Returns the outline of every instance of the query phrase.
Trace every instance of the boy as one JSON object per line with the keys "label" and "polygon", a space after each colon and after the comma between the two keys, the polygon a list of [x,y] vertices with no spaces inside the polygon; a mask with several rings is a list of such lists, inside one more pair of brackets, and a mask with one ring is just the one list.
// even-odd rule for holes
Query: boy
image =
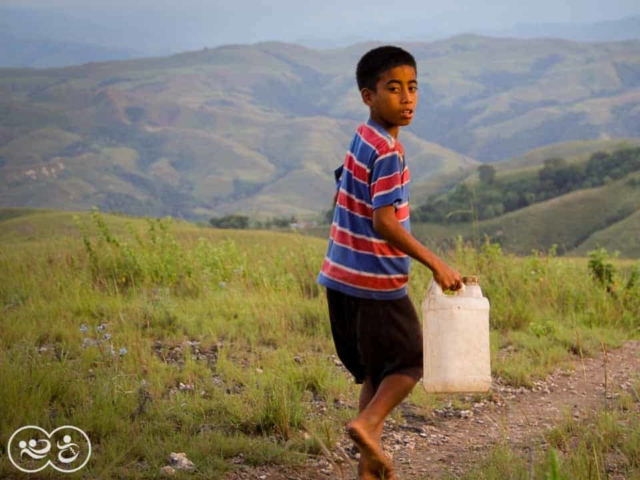
{"label": "boy", "polygon": [[414,238],[409,229],[409,170],[405,162],[403,146],[397,140],[400,127],[409,125],[412,121],[418,97],[416,62],[412,55],[397,47],[385,46],[371,50],[360,59],[356,71],[357,82],[363,102],[370,108],[370,119],[358,128],[342,166],[336,170],[337,189],[336,202],[328,248],[317,282],[326,287],[332,332],[338,356],[362,388],[359,399],[359,416],[346,425],[347,432],[361,452],[359,475],[360,479],[397,478],[391,461],[384,453],[381,446],[381,435],[385,418],[411,391],[422,375],[423,362],[421,329],[418,316],[407,294],[410,256],[428,267],[442,288],[456,290],[462,286],[461,276]]}

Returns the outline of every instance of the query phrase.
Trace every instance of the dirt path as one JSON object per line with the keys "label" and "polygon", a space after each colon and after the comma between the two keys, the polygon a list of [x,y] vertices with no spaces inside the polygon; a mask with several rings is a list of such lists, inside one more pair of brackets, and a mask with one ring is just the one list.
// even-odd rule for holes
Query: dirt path
{"label": "dirt path", "polygon": [[[631,392],[631,381],[634,375],[640,375],[640,341],[631,341],[620,349],[608,352],[606,363],[603,355],[577,362],[573,371],[557,371],[531,389],[515,389],[494,383],[492,399],[475,404],[470,410],[458,410],[451,407],[434,411],[429,417],[421,416],[409,405],[401,405],[404,421],[401,425],[392,423],[384,429],[383,440],[385,450],[392,454],[400,479],[407,480],[438,479],[446,475],[459,476],[475,464],[498,442],[506,440],[518,449],[524,450],[541,442],[541,433],[568,415],[578,418],[588,415],[590,411],[604,406],[606,401],[611,402],[621,390]],[[355,464],[356,452],[345,437],[333,451],[334,464],[323,458],[310,460],[305,467],[294,469],[278,467],[248,468],[242,467],[228,475],[227,480],[255,479],[284,480],[355,479],[352,468]],[[344,457],[350,457],[350,463]]]}

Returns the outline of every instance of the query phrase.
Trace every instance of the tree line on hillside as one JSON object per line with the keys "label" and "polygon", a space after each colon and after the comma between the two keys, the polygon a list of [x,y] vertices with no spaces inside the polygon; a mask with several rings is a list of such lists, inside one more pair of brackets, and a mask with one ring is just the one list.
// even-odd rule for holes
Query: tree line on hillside
{"label": "tree line on hillside", "polygon": [[583,164],[569,164],[564,158],[548,158],[537,173],[511,180],[499,178],[494,167],[490,165],[481,165],[478,169],[479,182],[472,186],[466,182],[461,182],[443,197],[432,197],[412,213],[412,218],[425,222],[444,223],[458,223],[489,219],[547,200],[581,189],[598,187],[623,178],[629,174],[640,170],[640,147],[619,149],[611,153],[596,152]]}
{"label": "tree line on hillside", "polygon": [[224,229],[286,229],[295,227],[299,225],[297,218],[293,216],[274,217],[264,221],[257,220],[245,215],[237,214],[233,214],[220,217],[213,217],[209,219],[209,223],[213,228]]}

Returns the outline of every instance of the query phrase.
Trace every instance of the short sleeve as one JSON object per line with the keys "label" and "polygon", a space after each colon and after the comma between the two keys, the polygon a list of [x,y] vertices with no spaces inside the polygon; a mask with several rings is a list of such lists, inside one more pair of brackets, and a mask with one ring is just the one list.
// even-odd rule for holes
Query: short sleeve
{"label": "short sleeve", "polygon": [[371,183],[370,190],[373,209],[379,208],[385,206],[393,205],[397,208],[402,203],[402,172],[403,164],[400,155],[394,151],[377,158],[374,163],[371,175]]}

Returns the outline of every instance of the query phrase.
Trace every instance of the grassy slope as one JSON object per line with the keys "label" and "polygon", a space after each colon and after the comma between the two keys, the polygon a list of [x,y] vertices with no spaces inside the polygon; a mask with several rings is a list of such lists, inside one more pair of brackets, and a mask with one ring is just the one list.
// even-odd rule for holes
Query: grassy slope
{"label": "grassy slope", "polygon": [[609,152],[629,146],[640,146],[640,139],[622,139],[620,140],[590,140],[578,142],[565,142],[538,148],[531,151],[519,157],[499,162],[493,165],[499,172],[524,168],[538,167],[543,165],[544,161],[551,158],[565,158],[569,163],[586,161],[590,155],[598,151]]}
{"label": "grassy slope", "polygon": [[633,214],[614,224],[593,234],[584,242],[575,249],[573,253],[580,255],[585,255],[590,251],[596,248],[603,247],[612,252],[619,251],[624,257],[640,258],[640,209]]}
{"label": "grassy slope", "polygon": [[[51,240],[61,237],[73,236],[78,237],[80,232],[74,221],[74,215],[86,216],[87,212],[68,212],[55,210],[21,209],[1,209],[0,214],[1,221],[0,236],[0,242],[7,244],[19,244],[25,242],[35,242]],[[127,233],[126,224],[133,222],[141,225],[142,220],[129,217],[112,215],[109,222],[117,233]]]}
{"label": "grassy slope", "polygon": [[495,219],[482,221],[476,225],[468,224],[447,226],[416,225],[415,230],[420,237],[426,241],[441,244],[446,238],[450,241],[458,235],[471,239],[483,239],[485,235],[500,242],[507,251],[526,254],[535,249],[545,251],[555,244],[561,253],[577,253],[583,255],[596,244],[611,250],[618,250],[623,257],[636,257],[640,254],[634,235],[637,213],[640,209],[640,187],[629,185],[629,180],[640,178],[640,174],[636,174],[604,187],[578,191],[507,214]]}
{"label": "grassy slope", "polygon": [[[640,139],[632,139],[608,140],[593,140],[557,143],[532,150],[520,156],[491,164],[497,170],[497,178],[510,179],[536,174],[547,159],[559,157],[565,159],[569,163],[585,163],[592,154],[599,151],[608,152],[629,146],[640,146]],[[412,196],[416,198],[418,204],[431,195],[439,195],[456,183],[463,181],[473,183],[478,181],[477,164],[469,164],[469,171],[451,169],[447,172],[433,176],[425,181],[419,182],[412,187]]]}
{"label": "grassy slope", "polygon": [[[527,254],[531,248],[546,248],[555,243],[564,251],[573,250],[576,254],[584,255],[596,246],[602,246],[612,251],[620,251],[625,258],[639,255],[636,237],[636,218],[620,218],[621,211],[630,216],[637,207],[635,189],[624,187],[628,180],[635,177],[631,176],[618,183],[631,196],[622,198],[615,186],[574,193],[487,221],[480,222],[478,226],[464,225],[441,226],[437,225],[415,225],[415,231],[426,241],[436,245],[445,239],[452,239],[459,235],[472,239],[482,238],[484,234],[496,239],[496,232],[502,231],[501,240],[508,250]],[[573,142],[557,144],[534,150],[521,157],[495,164],[498,179],[511,181],[537,174],[546,158],[561,157],[574,164],[586,162],[590,155],[598,151],[609,152],[627,146],[640,144],[640,140],[629,140]],[[418,205],[430,195],[441,195],[458,182],[466,182],[473,185],[479,181],[477,172],[467,174],[460,172],[456,175],[439,175],[412,188],[412,197]],[[590,204],[599,204],[603,209],[595,208],[592,215],[579,202],[588,197]],[[581,224],[577,229],[572,226],[576,220]],[[522,227],[530,223],[530,229]],[[617,224],[610,227],[612,221]]]}
{"label": "grassy slope", "polygon": [[[74,218],[79,218],[82,224],[86,226],[90,235],[98,235],[98,230],[89,220],[89,213],[85,211],[70,211],[12,208],[2,208],[0,212],[0,242],[10,244],[29,242],[36,244],[40,242],[71,237],[79,238],[81,234]],[[182,239],[194,239],[200,236],[218,240],[231,239],[242,243],[253,242],[249,237],[253,237],[258,243],[267,238],[280,242],[282,238],[292,238],[291,235],[276,232],[262,231],[253,231],[248,235],[246,231],[228,230],[221,230],[200,226],[190,222],[171,219],[175,233]],[[131,227],[138,232],[146,230],[148,221],[152,217],[142,218],[123,215],[103,214],[109,227],[115,234],[129,236]],[[311,242],[321,242],[314,238]]]}
{"label": "grassy slope", "polygon": [[18,208],[0,208],[0,222],[3,222],[7,220],[37,213],[44,211],[40,209]]}
{"label": "grassy slope", "polygon": [[[628,215],[640,208],[640,189],[628,185],[626,179],[608,186],[594,189],[579,191],[508,214],[498,219],[481,223],[480,230],[494,237],[501,231],[501,240],[507,249],[526,253],[534,249],[546,250],[554,244],[558,245],[560,251],[571,251],[585,241],[589,236]],[[634,251],[622,251],[623,256],[633,256]]]}

